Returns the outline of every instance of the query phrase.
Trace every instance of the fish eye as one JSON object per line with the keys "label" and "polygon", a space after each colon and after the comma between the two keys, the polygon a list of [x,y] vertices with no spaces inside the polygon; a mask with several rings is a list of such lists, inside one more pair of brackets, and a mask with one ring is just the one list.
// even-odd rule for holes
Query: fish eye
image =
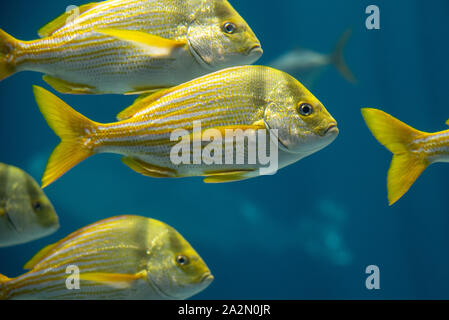
{"label": "fish eye", "polygon": [[234,23],[228,22],[226,22],[223,26],[224,33],[225,32],[229,34],[233,34],[236,31],[237,27]]}
{"label": "fish eye", "polygon": [[189,259],[185,256],[184,255],[180,255],[176,257],[176,263],[181,266],[184,266],[188,264],[189,263]]}
{"label": "fish eye", "polygon": [[33,203],[32,206],[34,211],[40,211],[42,209],[42,205],[41,202],[37,201]]}
{"label": "fish eye", "polygon": [[299,106],[298,111],[301,115],[305,116],[309,116],[313,113],[314,109],[313,108],[310,104],[306,103],[304,103]]}

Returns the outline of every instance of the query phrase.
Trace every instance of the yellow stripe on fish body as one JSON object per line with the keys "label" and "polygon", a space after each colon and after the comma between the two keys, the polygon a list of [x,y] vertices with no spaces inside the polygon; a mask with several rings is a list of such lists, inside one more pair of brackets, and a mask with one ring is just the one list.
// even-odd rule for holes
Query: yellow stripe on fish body
{"label": "yellow stripe on fish body", "polygon": [[[110,0],[80,7],[80,16],[69,17],[66,13],[41,29],[40,33],[46,37],[39,40],[25,42],[16,40],[0,30],[0,80],[17,71],[36,71],[46,74],[45,81],[62,93],[89,94],[112,93],[132,93],[155,89],[170,87],[225,67],[252,63],[260,57],[262,52],[259,41],[246,23],[226,0]],[[231,33],[226,33],[222,26],[230,22],[236,29]]]}
{"label": "yellow stripe on fish body", "polygon": [[[124,162],[134,170],[149,177],[181,177],[221,175],[223,182],[246,179],[259,175],[260,163],[225,163],[226,158],[220,163],[207,164],[203,163],[177,164],[172,161],[171,152],[178,141],[171,141],[171,134],[178,129],[191,133],[196,122],[200,123],[202,130],[215,129],[222,134],[228,130],[240,130],[254,129],[250,134],[256,135],[258,129],[266,132],[267,128],[278,130],[279,150],[279,168],[289,165],[325,147],[335,139],[338,133],[335,121],[320,102],[296,80],[283,72],[266,67],[256,66],[246,66],[226,69],[194,80],[174,88],[138,99],[134,105],[119,114],[120,122],[109,124],[99,124],[88,119],[76,112],[55,96],[42,88],[34,87],[35,96],[42,113],[51,127],[62,140],[51,156],[42,180],[43,187],[50,184],[78,163],[96,153],[115,153],[125,156]],[[232,151],[235,155],[237,146],[234,143]],[[230,173],[228,179],[222,175],[226,172]],[[308,109],[306,115],[302,108]]]}
{"label": "yellow stripe on fish body", "polygon": [[366,108],[362,110],[362,114],[369,128],[378,141],[393,153],[393,159],[388,174],[387,183],[389,203],[392,205],[398,201],[411,187],[417,179],[430,164],[438,162],[449,162],[449,130],[433,133],[422,132],[409,126],[381,110]]}
{"label": "yellow stripe on fish body", "polygon": [[[55,244],[43,249],[25,266],[32,269],[27,273],[12,280],[0,275],[0,285],[3,289],[5,299],[155,299],[185,299],[205,289],[213,279],[208,268],[192,247],[174,229],[159,221],[137,216],[120,216],[101,221],[81,229]],[[75,276],[79,277],[79,288],[69,287],[76,282]],[[184,258],[181,263],[179,257]]]}

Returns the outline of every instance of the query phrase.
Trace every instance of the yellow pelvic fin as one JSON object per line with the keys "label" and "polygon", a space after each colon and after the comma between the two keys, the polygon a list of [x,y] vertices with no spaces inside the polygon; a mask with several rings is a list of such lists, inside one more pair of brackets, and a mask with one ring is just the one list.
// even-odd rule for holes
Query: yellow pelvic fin
{"label": "yellow pelvic fin", "polygon": [[90,3],[78,7],[63,14],[58,17],[45,25],[45,26],[38,30],[38,35],[42,38],[51,36],[55,32],[64,26],[69,22],[73,21],[73,19],[89,10],[99,3]]}
{"label": "yellow pelvic fin", "polygon": [[177,172],[173,169],[160,167],[147,163],[138,159],[127,157],[122,158],[123,163],[136,172],[141,174],[145,176],[156,178],[173,178],[177,176]]}
{"label": "yellow pelvic fin", "polygon": [[6,212],[5,208],[1,208],[0,206],[0,216],[2,216],[6,214]]}
{"label": "yellow pelvic fin", "polygon": [[205,173],[204,175],[206,178],[204,179],[204,183],[226,183],[240,181],[245,180],[250,178],[249,176],[248,178],[248,173],[254,172],[256,170],[243,170],[239,171],[226,171]]}
{"label": "yellow pelvic fin", "polygon": [[25,264],[23,268],[26,270],[30,270],[32,269],[55,248],[58,243],[54,243],[56,244],[51,244],[47,246],[42,249],[31,259]]}
{"label": "yellow pelvic fin", "polygon": [[42,179],[42,186],[43,188],[52,183],[72,168],[95,153],[93,147],[90,143],[92,136],[96,130],[98,124],[88,119],[73,109],[57,97],[48,91],[38,86],[33,87],[36,101],[40,109],[48,124],[61,139],[61,143],[54,150],[50,157]]}
{"label": "yellow pelvic fin", "polygon": [[96,32],[119,39],[120,40],[132,43],[143,47],[149,51],[149,55],[153,58],[166,58],[170,57],[173,50],[177,48],[183,47],[188,43],[185,41],[180,41],[167,39],[139,31],[126,30],[112,29],[100,29],[95,31]]}
{"label": "yellow pelvic fin", "polygon": [[136,274],[125,274],[103,273],[80,273],[80,279],[86,281],[97,282],[97,283],[113,287],[119,289],[126,289],[130,287],[134,281],[141,279],[146,279],[147,275],[147,271],[142,271]]}
{"label": "yellow pelvic fin", "polygon": [[410,188],[416,180],[430,163],[426,158],[424,154],[409,149],[413,141],[427,136],[428,134],[417,130],[409,126],[388,114],[380,110],[367,108],[362,110],[362,114],[369,128],[378,141],[393,153],[393,159],[388,174],[387,182],[389,203],[392,205],[400,199]]}
{"label": "yellow pelvic fin", "polygon": [[152,103],[171,91],[170,89],[161,89],[163,90],[158,90],[154,92],[150,92],[146,94],[140,96],[134,101],[132,105],[120,112],[117,116],[117,120],[122,121],[132,118],[136,114],[146,108]]}
{"label": "yellow pelvic fin", "polygon": [[0,29],[0,81],[5,79],[15,73],[16,66],[14,62],[14,57],[12,56],[16,47],[19,45],[19,41]]}
{"label": "yellow pelvic fin", "polygon": [[70,82],[48,75],[44,75],[43,80],[54,89],[61,93],[66,94],[80,94],[78,95],[87,94],[94,94],[98,93],[95,87],[86,85],[70,83]]}
{"label": "yellow pelvic fin", "polygon": [[349,29],[344,32],[344,33],[341,37],[335,48],[334,52],[332,55],[332,61],[337,69],[346,80],[353,84],[357,82],[355,77],[349,67],[348,67],[344,58],[344,50],[350,37],[353,31]]}

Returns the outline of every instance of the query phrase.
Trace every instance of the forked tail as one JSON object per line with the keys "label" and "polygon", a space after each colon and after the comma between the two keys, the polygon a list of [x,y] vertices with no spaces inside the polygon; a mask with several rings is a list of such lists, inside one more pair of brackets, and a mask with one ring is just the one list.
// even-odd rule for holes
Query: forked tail
{"label": "forked tail", "polygon": [[19,41],[0,29],[0,81],[10,76],[16,72],[16,66],[14,60],[14,52],[19,45]]}
{"label": "forked tail", "polygon": [[345,79],[351,83],[356,83],[357,81],[355,77],[349,67],[348,67],[344,57],[344,50],[351,35],[352,31],[349,29],[343,34],[336,46],[333,54],[332,55],[332,61],[335,66]]}
{"label": "forked tail", "polygon": [[97,128],[98,124],[88,119],[74,110],[64,102],[53,94],[46,90],[35,85],[33,88],[36,101],[40,109],[48,124],[61,139],[61,143],[54,150],[50,157],[42,179],[42,186],[43,188],[49,185],[75,166],[93,154],[94,150],[90,138]]}
{"label": "forked tail", "polygon": [[366,123],[373,134],[378,141],[393,153],[393,159],[388,174],[387,182],[389,203],[392,205],[400,199],[409,189],[430,163],[427,159],[424,154],[410,149],[413,141],[427,136],[428,134],[417,130],[409,126],[381,110],[367,108],[361,110]]}

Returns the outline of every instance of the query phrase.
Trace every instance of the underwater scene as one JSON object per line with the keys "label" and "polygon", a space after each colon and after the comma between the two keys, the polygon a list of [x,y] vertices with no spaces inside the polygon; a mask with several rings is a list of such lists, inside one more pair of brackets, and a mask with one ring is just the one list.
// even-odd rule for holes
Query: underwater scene
{"label": "underwater scene", "polygon": [[112,0],[88,4],[82,1],[16,0],[0,13],[0,299],[153,299],[234,300],[449,299],[449,165],[449,105],[446,98],[449,86],[449,2],[445,0],[344,1],[266,0]]}

